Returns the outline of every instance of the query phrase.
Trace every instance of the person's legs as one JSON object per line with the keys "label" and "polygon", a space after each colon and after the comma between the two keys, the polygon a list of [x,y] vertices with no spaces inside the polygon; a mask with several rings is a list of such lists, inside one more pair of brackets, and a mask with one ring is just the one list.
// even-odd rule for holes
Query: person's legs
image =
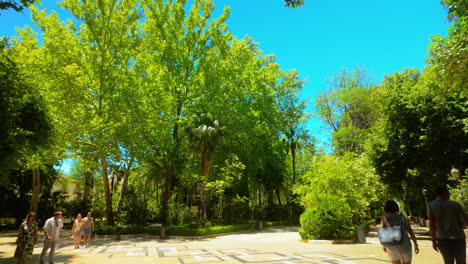
{"label": "person's legs", "polygon": [[91,232],[91,228],[86,228],[88,229],[84,229],[84,243],[85,247],[89,244],[90,240]]}
{"label": "person's legs", "polygon": [[56,246],[56,241],[54,240],[52,240],[50,244],[51,250],[50,248],[49,257],[49,263],[53,263],[54,261],[54,257]]}
{"label": "person's legs", "polygon": [[401,259],[399,251],[399,247],[397,246],[386,246],[386,252],[392,264],[401,264]]}
{"label": "person's legs", "polygon": [[454,240],[453,243],[453,247],[455,262],[457,264],[466,264],[466,240]]}
{"label": "person's legs", "polygon": [[454,256],[453,245],[452,241],[451,241],[447,239],[443,239],[441,240],[437,240],[438,244],[439,250],[443,258],[445,264],[454,264],[454,260],[455,258]]}
{"label": "person's legs", "polygon": [[411,264],[412,260],[412,246],[410,241],[408,240],[406,240],[403,245],[400,246],[400,255],[402,264]]}
{"label": "person's legs", "polygon": [[74,238],[75,248],[79,248],[81,237],[80,235],[74,235]]}
{"label": "person's legs", "polygon": [[43,249],[41,254],[40,257],[40,261],[42,264],[43,260],[43,259],[48,250],[50,246],[50,242],[52,241],[45,239],[44,240],[43,245]]}

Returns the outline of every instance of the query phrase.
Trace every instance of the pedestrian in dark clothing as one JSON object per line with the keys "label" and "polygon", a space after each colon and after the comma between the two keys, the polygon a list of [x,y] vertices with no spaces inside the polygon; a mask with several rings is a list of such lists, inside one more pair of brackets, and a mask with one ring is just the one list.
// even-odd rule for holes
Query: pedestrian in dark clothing
{"label": "pedestrian in dark clothing", "polygon": [[428,204],[428,213],[430,233],[434,250],[440,252],[444,260],[444,264],[466,264],[466,239],[463,227],[467,226],[468,220],[467,216],[463,208],[459,203],[450,200],[450,194],[446,186],[442,186],[437,189],[437,199]]}

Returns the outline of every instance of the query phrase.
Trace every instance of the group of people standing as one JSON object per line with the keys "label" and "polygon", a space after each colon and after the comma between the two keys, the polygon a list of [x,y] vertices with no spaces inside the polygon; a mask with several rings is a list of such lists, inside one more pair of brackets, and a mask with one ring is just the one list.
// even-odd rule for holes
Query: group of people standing
{"label": "group of people standing", "polygon": [[[38,226],[35,220],[36,216],[34,212],[30,212],[26,217],[26,221],[22,223],[18,231],[18,236],[16,241],[17,247],[14,256],[18,261],[19,264],[26,264],[31,258],[34,247],[34,245],[38,240],[39,235]],[[42,229],[44,233],[43,248],[40,257],[40,264],[44,264],[44,258],[49,250],[48,263],[54,263],[55,250],[60,237],[60,232],[63,228],[62,213],[59,211],[54,213],[53,217],[47,219]],[[79,248],[82,237],[85,248],[89,246],[91,235],[94,230],[94,220],[90,211],[88,212],[87,217],[83,218],[79,213],[74,221],[72,229],[72,237],[75,243],[75,248]]]}

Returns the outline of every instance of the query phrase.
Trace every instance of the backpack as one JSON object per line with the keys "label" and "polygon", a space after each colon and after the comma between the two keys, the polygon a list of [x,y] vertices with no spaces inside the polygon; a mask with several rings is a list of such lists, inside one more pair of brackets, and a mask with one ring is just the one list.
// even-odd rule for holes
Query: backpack
{"label": "backpack", "polygon": [[386,227],[377,229],[379,239],[381,244],[385,246],[387,246],[400,245],[403,241],[403,229],[402,225],[404,224],[404,220],[401,225],[394,225],[394,226],[390,223],[386,217],[385,218],[387,222],[387,223]]}

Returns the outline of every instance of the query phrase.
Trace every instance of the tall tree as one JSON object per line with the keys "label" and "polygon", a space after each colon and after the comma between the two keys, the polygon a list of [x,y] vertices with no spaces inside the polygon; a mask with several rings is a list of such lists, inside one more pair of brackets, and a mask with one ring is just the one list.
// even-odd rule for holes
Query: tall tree
{"label": "tall tree", "polygon": [[15,50],[7,48],[7,43],[3,43],[0,47],[0,117],[2,125],[1,134],[4,135],[0,141],[0,183],[5,183],[10,173],[14,170],[24,169],[31,170],[32,180],[32,197],[29,209],[37,213],[41,189],[40,170],[44,165],[54,163],[53,155],[49,154],[52,144],[53,128],[46,105],[37,89],[27,76],[21,72],[22,66],[14,59],[17,55]]}
{"label": "tall tree", "polygon": [[206,219],[207,217],[207,208],[208,204],[206,183],[208,182],[208,177],[209,171],[213,163],[217,146],[222,138],[223,132],[222,127],[220,127],[218,120],[213,118],[213,116],[209,113],[203,113],[193,117],[190,123],[191,127],[187,127],[187,133],[189,136],[189,140],[192,146],[192,151],[200,155],[200,174],[202,178],[201,195],[201,201],[202,217]]}
{"label": "tall tree", "polygon": [[[142,53],[136,58],[135,69],[137,76],[141,76],[142,87],[147,92],[144,98],[144,108],[140,107],[140,113],[151,118],[139,126],[144,138],[150,146],[154,162],[160,164],[160,170],[164,178],[164,189],[162,203],[162,213],[163,225],[167,225],[168,202],[172,192],[178,181],[178,176],[184,164],[184,156],[187,149],[187,143],[183,141],[183,124],[186,117],[191,115],[189,109],[203,94],[203,89],[208,90],[205,77],[209,71],[209,63],[219,59],[220,53],[227,48],[231,36],[227,31],[224,22],[228,16],[228,8],[219,18],[211,19],[214,8],[212,1],[196,0],[188,12],[185,7],[186,1],[171,1],[167,2],[159,0],[157,1],[143,1],[143,8],[146,19],[143,28],[144,39]],[[148,98],[147,94],[155,94],[154,98]],[[156,127],[156,131],[149,130]]]}
{"label": "tall tree", "polygon": [[468,142],[468,136],[463,130],[463,124],[460,120],[467,115],[460,106],[468,99],[464,97],[448,96],[441,98],[433,76],[427,71],[421,77],[417,70],[412,69],[386,76],[380,88],[382,107],[382,120],[372,142],[374,142],[372,149],[375,168],[384,182],[389,186],[389,191],[407,201],[422,200],[422,188],[430,190],[435,186],[447,183],[449,171],[452,165],[457,166],[461,171],[468,167],[466,149]]}
{"label": "tall tree", "polygon": [[[30,67],[37,67],[38,73],[49,81],[41,84],[48,99],[64,140],[72,151],[87,149],[95,158],[99,159],[106,204],[107,224],[114,225],[114,215],[108,178],[108,162],[109,154],[118,150],[119,138],[118,132],[122,132],[125,118],[121,114],[122,102],[124,98],[124,90],[129,84],[127,76],[137,42],[136,29],[138,28],[140,16],[137,7],[137,1],[114,1],[108,0],[85,2],[74,0],[64,0],[59,4],[71,13],[79,24],[71,21],[67,23],[60,21],[55,13],[49,15],[32,7],[34,21],[42,31],[43,42],[41,48],[36,47],[40,52],[25,50],[39,56]],[[31,33],[27,31],[23,33],[23,42],[31,38]]]}
{"label": "tall tree", "polygon": [[369,130],[378,117],[377,113],[372,102],[372,93],[375,89],[375,85],[370,79],[369,75],[362,69],[357,68],[350,72],[345,69],[334,75],[329,89],[318,96],[316,101],[319,117],[329,126],[332,131],[333,144],[337,153],[353,152],[359,154],[363,152],[363,144],[367,138]]}

